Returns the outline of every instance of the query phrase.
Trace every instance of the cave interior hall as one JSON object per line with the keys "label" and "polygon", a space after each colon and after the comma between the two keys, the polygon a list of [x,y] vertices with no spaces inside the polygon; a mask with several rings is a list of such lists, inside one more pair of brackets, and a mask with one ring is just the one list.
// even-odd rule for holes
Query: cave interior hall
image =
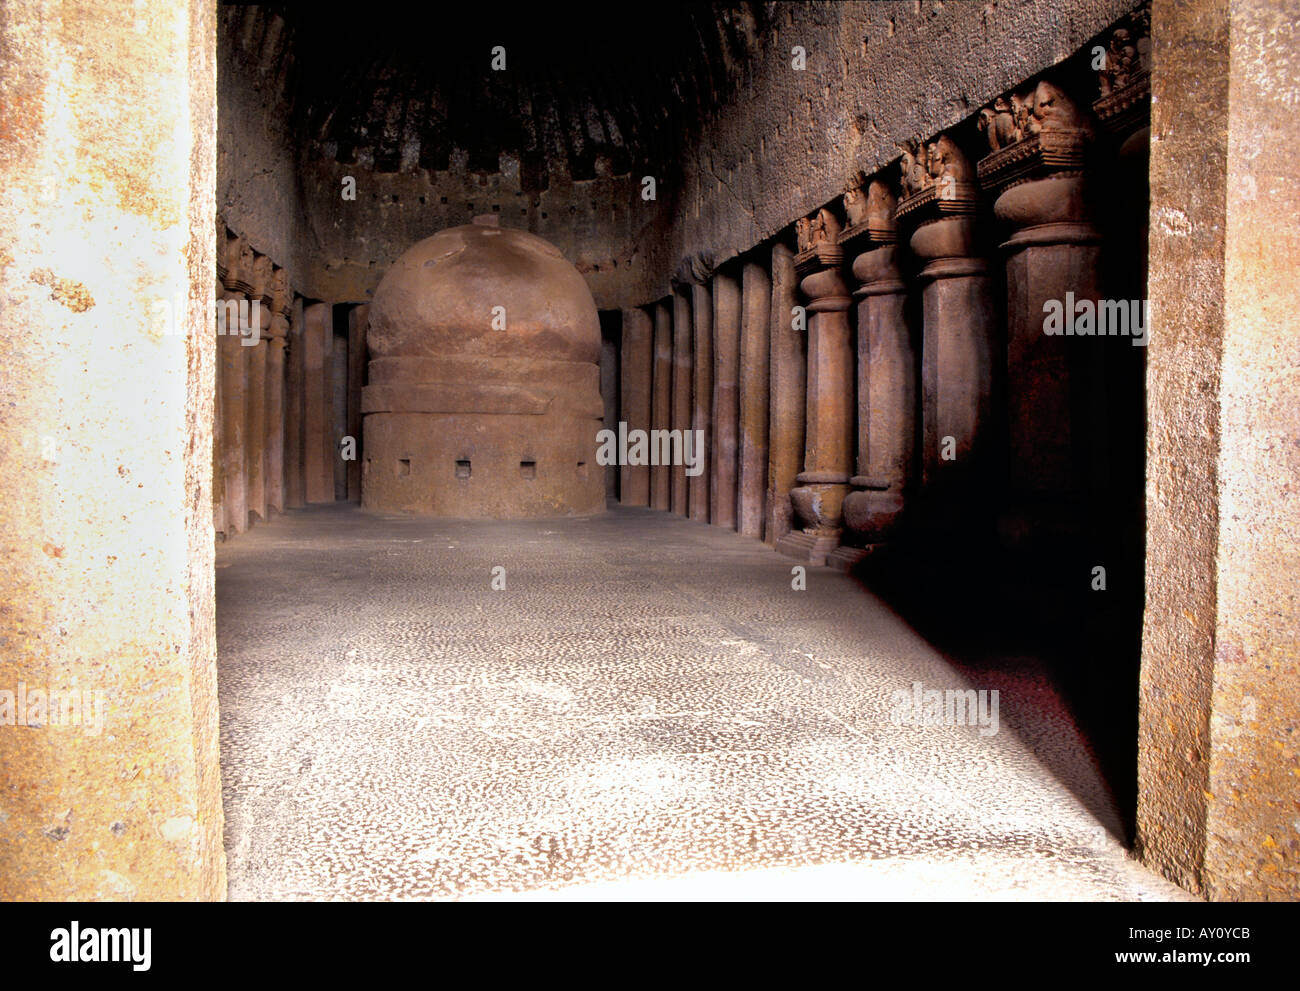
{"label": "cave interior hall", "polygon": [[0,694],[0,899],[850,898],[1295,899],[1300,892],[1300,674],[1296,650],[1300,351],[1297,0],[1002,0],[986,3],[669,2],[623,16],[604,6],[365,11],[142,0],[133,5],[14,0],[0,19],[0,298],[4,362]]}

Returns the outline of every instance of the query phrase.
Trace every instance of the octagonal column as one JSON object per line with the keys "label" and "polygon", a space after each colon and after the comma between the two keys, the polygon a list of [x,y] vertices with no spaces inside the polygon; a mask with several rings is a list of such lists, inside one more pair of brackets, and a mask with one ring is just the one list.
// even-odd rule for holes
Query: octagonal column
{"label": "octagonal column", "polygon": [[[249,334],[241,344],[251,340],[255,342],[247,347],[247,426],[246,439],[247,503],[250,517],[264,522],[267,518],[266,497],[266,374],[270,318],[272,262],[269,256],[255,255],[253,285],[250,295]],[[253,308],[251,301],[259,304]]]}
{"label": "octagonal column", "polygon": [[896,209],[896,221],[912,229],[909,243],[913,254],[921,263],[923,330],[921,373],[922,444],[921,473],[923,511],[917,514],[921,533],[946,543],[972,538],[981,518],[976,508],[987,499],[988,474],[993,444],[992,431],[995,323],[986,264],[976,246],[975,215],[979,198],[972,167],[956,144],[944,134],[927,146],[916,140],[907,143],[902,162],[904,194]]}
{"label": "octagonal column", "polygon": [[268,511],[284,512],[285,504],[284,442],[285,438],[285,360],[289,322],[288,317],[292,296],[284,268],[273,267],[270,313],[267,329],[264,450],[266,503]]}
{"label": "octagonal column", "polygon": [[[1022,109],[1018,120],[1004,100],[995,103],[988,132],[992,151],[979,165],[980,184],[995,198],[994,213],[1010,235],[1004,243],[1007,290],[1007,468],[1005,501],[998,522],[1000,539],[1011,549],[1061,550],[1080,530],[1081,494],[1090,431],[1087,410],[1092,385],[1100,386],[1101,348],[1113,342],[1096,339],[1099,291],[1100,236],[1091,221],[1084,159],[1093,134],[1089,121],[1057,86],[1042,80],[1032,91],[1009,101]],[[1075,328],[1075,311],[1090,313],[1086,326],[1081,318]]]}
{"label": "octagonal column", "polygon": [[[671,424],[672,430],[682,432],[683,438],[691,427],[692,387],[693,364],[692,359],[692,318],[690,298],[683,290],[674,290],[672,323],[673,333]],[[683,464],[672,467],[670,486],[670,506],[673,513],[684,517],[688,515],[688,497],[690,476],[686,474],[687,465]]]}
{"label": "octagonal column", "polygon": [[299,508],[305,505],[304,442],[305,377],[304,354],[304,300],[295,293],[290,307],[286,357],[285,398],[284,468],[285,476],[285,504],[287,508]]}
{"label": "octagonal column", "polygon": [[348,501],[359,503],[361,499],[361,459],[364,453],[361,449],[363,429],[361,402],[368,360],[367,338],[370,304],[360,304],[350,310],[348,320],[348,353],[347,435],[354,439],[356,459],[346,462]]}
{"label": "octagonal column", "polygon": [[[671,429],[672,410],[673,346],[672,311],[668,301],[661,300],[652,306],[653,333],[652,411],[651,426],[654,431],[667,431]],[[651,508],[662,511],[670,510],[670,490],[673,468],[670,463],[651,465]],[[661,452],[655,444],[650,446],[656,460]]]}
{"label": "octagonal column", "polygon": [[702,453],[703,469],[700,474],[689,478],[688,485],[689,518],[696,521],[708,522],[710,518],[710,497],[712,462],[714,456],[711,427],[713,380],[713,314],[712,297],[709,287],[704,284],[693,284],[692,289],[693,340],[693,386],[692,429],[700,431],[705,441]]}
{"label": "octagonal column", "polygon": [[793,512],[790,495],[803,462],[805,401],[805,332],[794,325],[793,311],[798,301],[793,251],[785,244],[778,240],[772,247],[770,271],[771,287],[768,418],[769,416],[767,483],[764,542],[775,544],[792,529]]}
{"label": "octagonal column", "polygon": [[740,533],[762,539],[768,460],[771,280],[766,267],[751,259],[744,264],[742,276],[742,320],[739,362],[739,427],[737,493],[737,528]]}
{"label": "octagonal column", "polygon": [[791,493],[792,505],[802,529],[787,534],[776,544],[779,552],[813,564],[825,564],[827,555],[839,544],[843,528],[843,500],[848,493],[853,464],[854,406],[854,361],[849,312],[853,301],[841,272],[843,253],[836,241],[840,224],[826,208],[801,226],[801,250],[794,261],[802,292],[807,299],[808,325],[806,423],[804,470],[795,478],[799,484]]}
{"label": "octagonal column", "polygon": [[[649,430],[651,425],[652,402],[653,334],[651,317],[641,307],[623,308],[620,376],[622,417],[629,434],[634,430]],[[620,501],[624,506],[650,506],[651,470],[649,466],[623,464],[620,469]]]}
{"label": "octagonal column", "polygon": [[248,295],[252,290],[251,282],[254,256],[251,246],[241,237],[230,238],[227,247],[227,272],[219,305],[225,307],[218,342],[221,390],[221,410],[222,468],[227,536],[244,532],[248,526],[246,443],[247,433],[246,399],[248,367],[247,348],[242,345],[244,327],[239,317],[240,311],[247,312]]}
{"label": "octagonal column", "polygon": [[[221,427],[222,413],[222,389],[220,371],[221,364],[219,357],[214,363],[214,404],[212,440],[212,502],[214,532],[224,538],[227,528],[225,498],[224,469]],[[218,216],[216,224],[216,236],[215,253],[217,278],[214,287],[214,308],[221,305],[225,288],[224,283],[228,276],[228,267],[226,255],[230,235],[222,218]],[[215,334],[216,328],[215,321],[209,329]],[[217,351],[219,356],[220,342],[217,338]]]}
{"label": "octagonal column", "polygon": [[895,220],[896,198],[885,181],[876,179],[864,191],[859,184],[845,193],[845,208],[851,224],[838,239],[847,256],[856,254],[852,267],[856,288],[857,346],[857,473],[850,481],[852,488],[844,503],[846,539],[827,561],[832,566],[845,570],[891,536],[900,522],[914,458],[915,357],[905,313],[906,290],[899,270]]}
{"label": "octagonal column", "polygon": [[717,272],[712,279],[713,319],[713,382],[712,419],[713,437],[711,466],[710,523],[735,530],[736,518],[737,449],[739,412],[738,367],[741,321],[741,292],[738,280],[729,274]]}
{"label": "octagonal column", "polygon": [[331,323],[331,306],[320,302],[307,305],[304,310],[303,355],[304,388],[303,393],[303,419],[305,500],[308,504],[334,502],[333,459],[335,455],[330,394],[326,387],[326,375],[331,359],[332,332]]}

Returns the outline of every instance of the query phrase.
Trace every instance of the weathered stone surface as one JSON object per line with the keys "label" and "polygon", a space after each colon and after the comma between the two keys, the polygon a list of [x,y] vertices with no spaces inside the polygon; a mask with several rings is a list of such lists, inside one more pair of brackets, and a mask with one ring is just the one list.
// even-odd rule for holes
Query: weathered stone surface
{"label": "weathered stone surface", "polygon": [[[111,4],[64,6],[23,0],[5,5],[0,30],[0,281],[4,414],[0,421],[0,527],[6,535],[0,570],[0,692],[76,692],[82,711],[37,714],[33,707],[0,722],[0,900],[212,899],[225,897],[214,628],[212,478],[215,339],[210,322],[214,277],[214,11],[212,6],[145,0],[128,16]],[[160,324],[150,320],[154,300],[176,306]],[[146,36],[131,30],[136,16],[149,28]]]}
{"label": "weathered stone surface", "polygon": [[1295,535],[1300,529],[1295,499],[1276,499],[1300,475],[1296,327],[1300,224],[1297,220],[1295,81],[1300,75],[1293,35],[1300,11],[1295,3],[1155,0],[1153,11],[1150,286],[1151,328],[1148,350],[1147,599],[1142,662],[1138,823],[1140,852],[1146,863],[1182,885],[1216,899],[1295,899],[1300,891],[1300,837],[1295,828],[1297,781],[1296,701],[1300,688],[1294,632],[1298,623]]}

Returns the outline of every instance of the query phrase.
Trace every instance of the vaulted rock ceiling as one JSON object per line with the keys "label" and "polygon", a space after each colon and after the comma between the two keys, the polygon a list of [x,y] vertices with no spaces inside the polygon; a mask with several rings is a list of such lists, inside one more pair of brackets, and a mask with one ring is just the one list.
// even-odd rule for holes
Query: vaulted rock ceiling
{"label": "vaulted rock ceiling", "polygon": [[[278,88],[301,152],[383,172],[425,169],[494,173],[503,170],[502,155],[517,162],[523,190],[545,190],[555,169],[576,181],[652,168],[669,170],[700,120],[743,83],[768,15],[762,3],[742,2],[722,6],[669,2],[648,7],[527,5],[503,14],[485,5],[392,10],[361,8],[343,18],[304,7],[224,7],[226,34],[267,84]],[[499,45],[506,48],[507,72],[491,70],[492,49]]]}

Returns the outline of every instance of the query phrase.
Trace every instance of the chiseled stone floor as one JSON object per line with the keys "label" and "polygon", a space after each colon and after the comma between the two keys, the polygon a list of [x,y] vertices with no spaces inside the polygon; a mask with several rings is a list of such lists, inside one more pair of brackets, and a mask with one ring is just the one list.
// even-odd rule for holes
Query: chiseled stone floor
{"label": "chiseled stone floor", "polygon": [[[319,507],[290,513],[219,548],[217,577],[222,762],[230,897],[235,899],[614,898],[939,898],[1164,899],[1188,897],[1134,862],[1118,842],[1114,809],[1082,742],[1051,689],[1019,665],[974,672],[950,664],[854,580],[825,569],[809,568],[806,592],[791,589],[791,562],[754,540],[649,510],[616,510],[602,517],[530,523],[454,522],[370,515],[351,507]],[[974,727],[894,725],[892,693],[917,681],[927,688],[999,689],[999,733],[985,737]],[[491,588],[495,567],[505,568],[505,591]]]}

